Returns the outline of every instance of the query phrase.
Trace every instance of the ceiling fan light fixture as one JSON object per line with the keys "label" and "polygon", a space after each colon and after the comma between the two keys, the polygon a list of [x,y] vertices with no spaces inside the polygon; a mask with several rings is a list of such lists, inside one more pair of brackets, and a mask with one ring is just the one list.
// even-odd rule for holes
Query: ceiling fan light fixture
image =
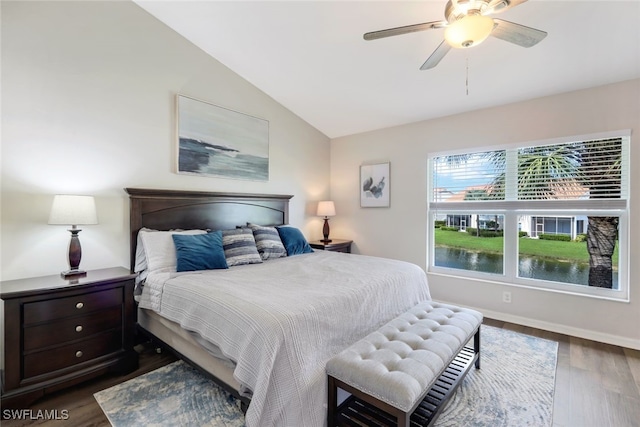
{"label": "ceiling fan light fixture", "polygon": [[475,15],[468,15],[450,24],[446,27],[444,36],[446,41],[454,48],[466,48],[478,45],[490,35],[494,27],[494,23],[493,19],[487,16],[477,14]]}

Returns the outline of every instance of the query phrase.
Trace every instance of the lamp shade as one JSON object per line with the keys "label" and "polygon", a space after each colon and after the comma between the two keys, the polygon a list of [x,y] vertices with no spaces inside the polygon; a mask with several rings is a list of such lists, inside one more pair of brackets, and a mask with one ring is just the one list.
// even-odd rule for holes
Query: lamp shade
{"label": "lamp shade", "polygon": [[96,224],[98,223],[94,197],[90,196],[66,195],[56,195],[54,198],[48,223],[54,225],[77,225]]}
{"label": "lamp shade", "polygon": [[491,17],[479,15],[468,15],[450,24],[446,27],[444,36],[449,45],[455,48],[468,48],[479,44],[489,36],[493,30],[494,26],[494,22]]}
{"label": "lamp shade", "polygon": [[320,201],[318,204],[317,211],[317,215],[319,216],[323,216],[327,217],[336,215],[335,206],[333,201]]}

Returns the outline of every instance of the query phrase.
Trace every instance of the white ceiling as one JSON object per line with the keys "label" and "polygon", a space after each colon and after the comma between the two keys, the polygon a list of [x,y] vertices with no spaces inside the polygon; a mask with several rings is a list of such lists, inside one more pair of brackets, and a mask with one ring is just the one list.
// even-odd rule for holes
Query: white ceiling
{"label": "white ceiling", "polygon": [[447,115],[636,78],[640,78],[640,0],[616,1],[567,1],[531,0],[494,16],[549,32],[548,36],[536,46],[526,49],[492,37],[474,48],[462,50],[452,49],[435,69],[423,71],[418,69],[443,38],[443,29],[433,30],[364,42],[363,33],[381,29],[443,19],[446,0],[430,1],[154,1],[134,0],[137,4],[329,137],[333,138]]}

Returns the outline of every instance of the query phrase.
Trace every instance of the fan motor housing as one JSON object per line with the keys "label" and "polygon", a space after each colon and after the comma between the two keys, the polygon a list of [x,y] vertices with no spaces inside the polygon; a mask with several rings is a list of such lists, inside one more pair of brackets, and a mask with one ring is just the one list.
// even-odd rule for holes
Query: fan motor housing
{"label": "fan motor housing", "polygon": [[[481,14],[488,8],[490,1],[488,0],[448,0],[445,7],[445,18],[450,23],[454,22],[467,15]],[[500,3],[504,3],[508,4],[508,0],[504,0]]]}

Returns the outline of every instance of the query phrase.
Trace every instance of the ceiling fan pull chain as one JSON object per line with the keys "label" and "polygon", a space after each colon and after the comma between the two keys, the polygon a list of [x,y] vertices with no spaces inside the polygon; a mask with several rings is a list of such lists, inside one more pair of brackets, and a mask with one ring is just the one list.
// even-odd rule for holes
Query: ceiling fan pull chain
{"label": "ceiling fan pull chain", "polygon": [[466,61],[466,94],[468,97],[469,93],[469,61],[467,56]]}

